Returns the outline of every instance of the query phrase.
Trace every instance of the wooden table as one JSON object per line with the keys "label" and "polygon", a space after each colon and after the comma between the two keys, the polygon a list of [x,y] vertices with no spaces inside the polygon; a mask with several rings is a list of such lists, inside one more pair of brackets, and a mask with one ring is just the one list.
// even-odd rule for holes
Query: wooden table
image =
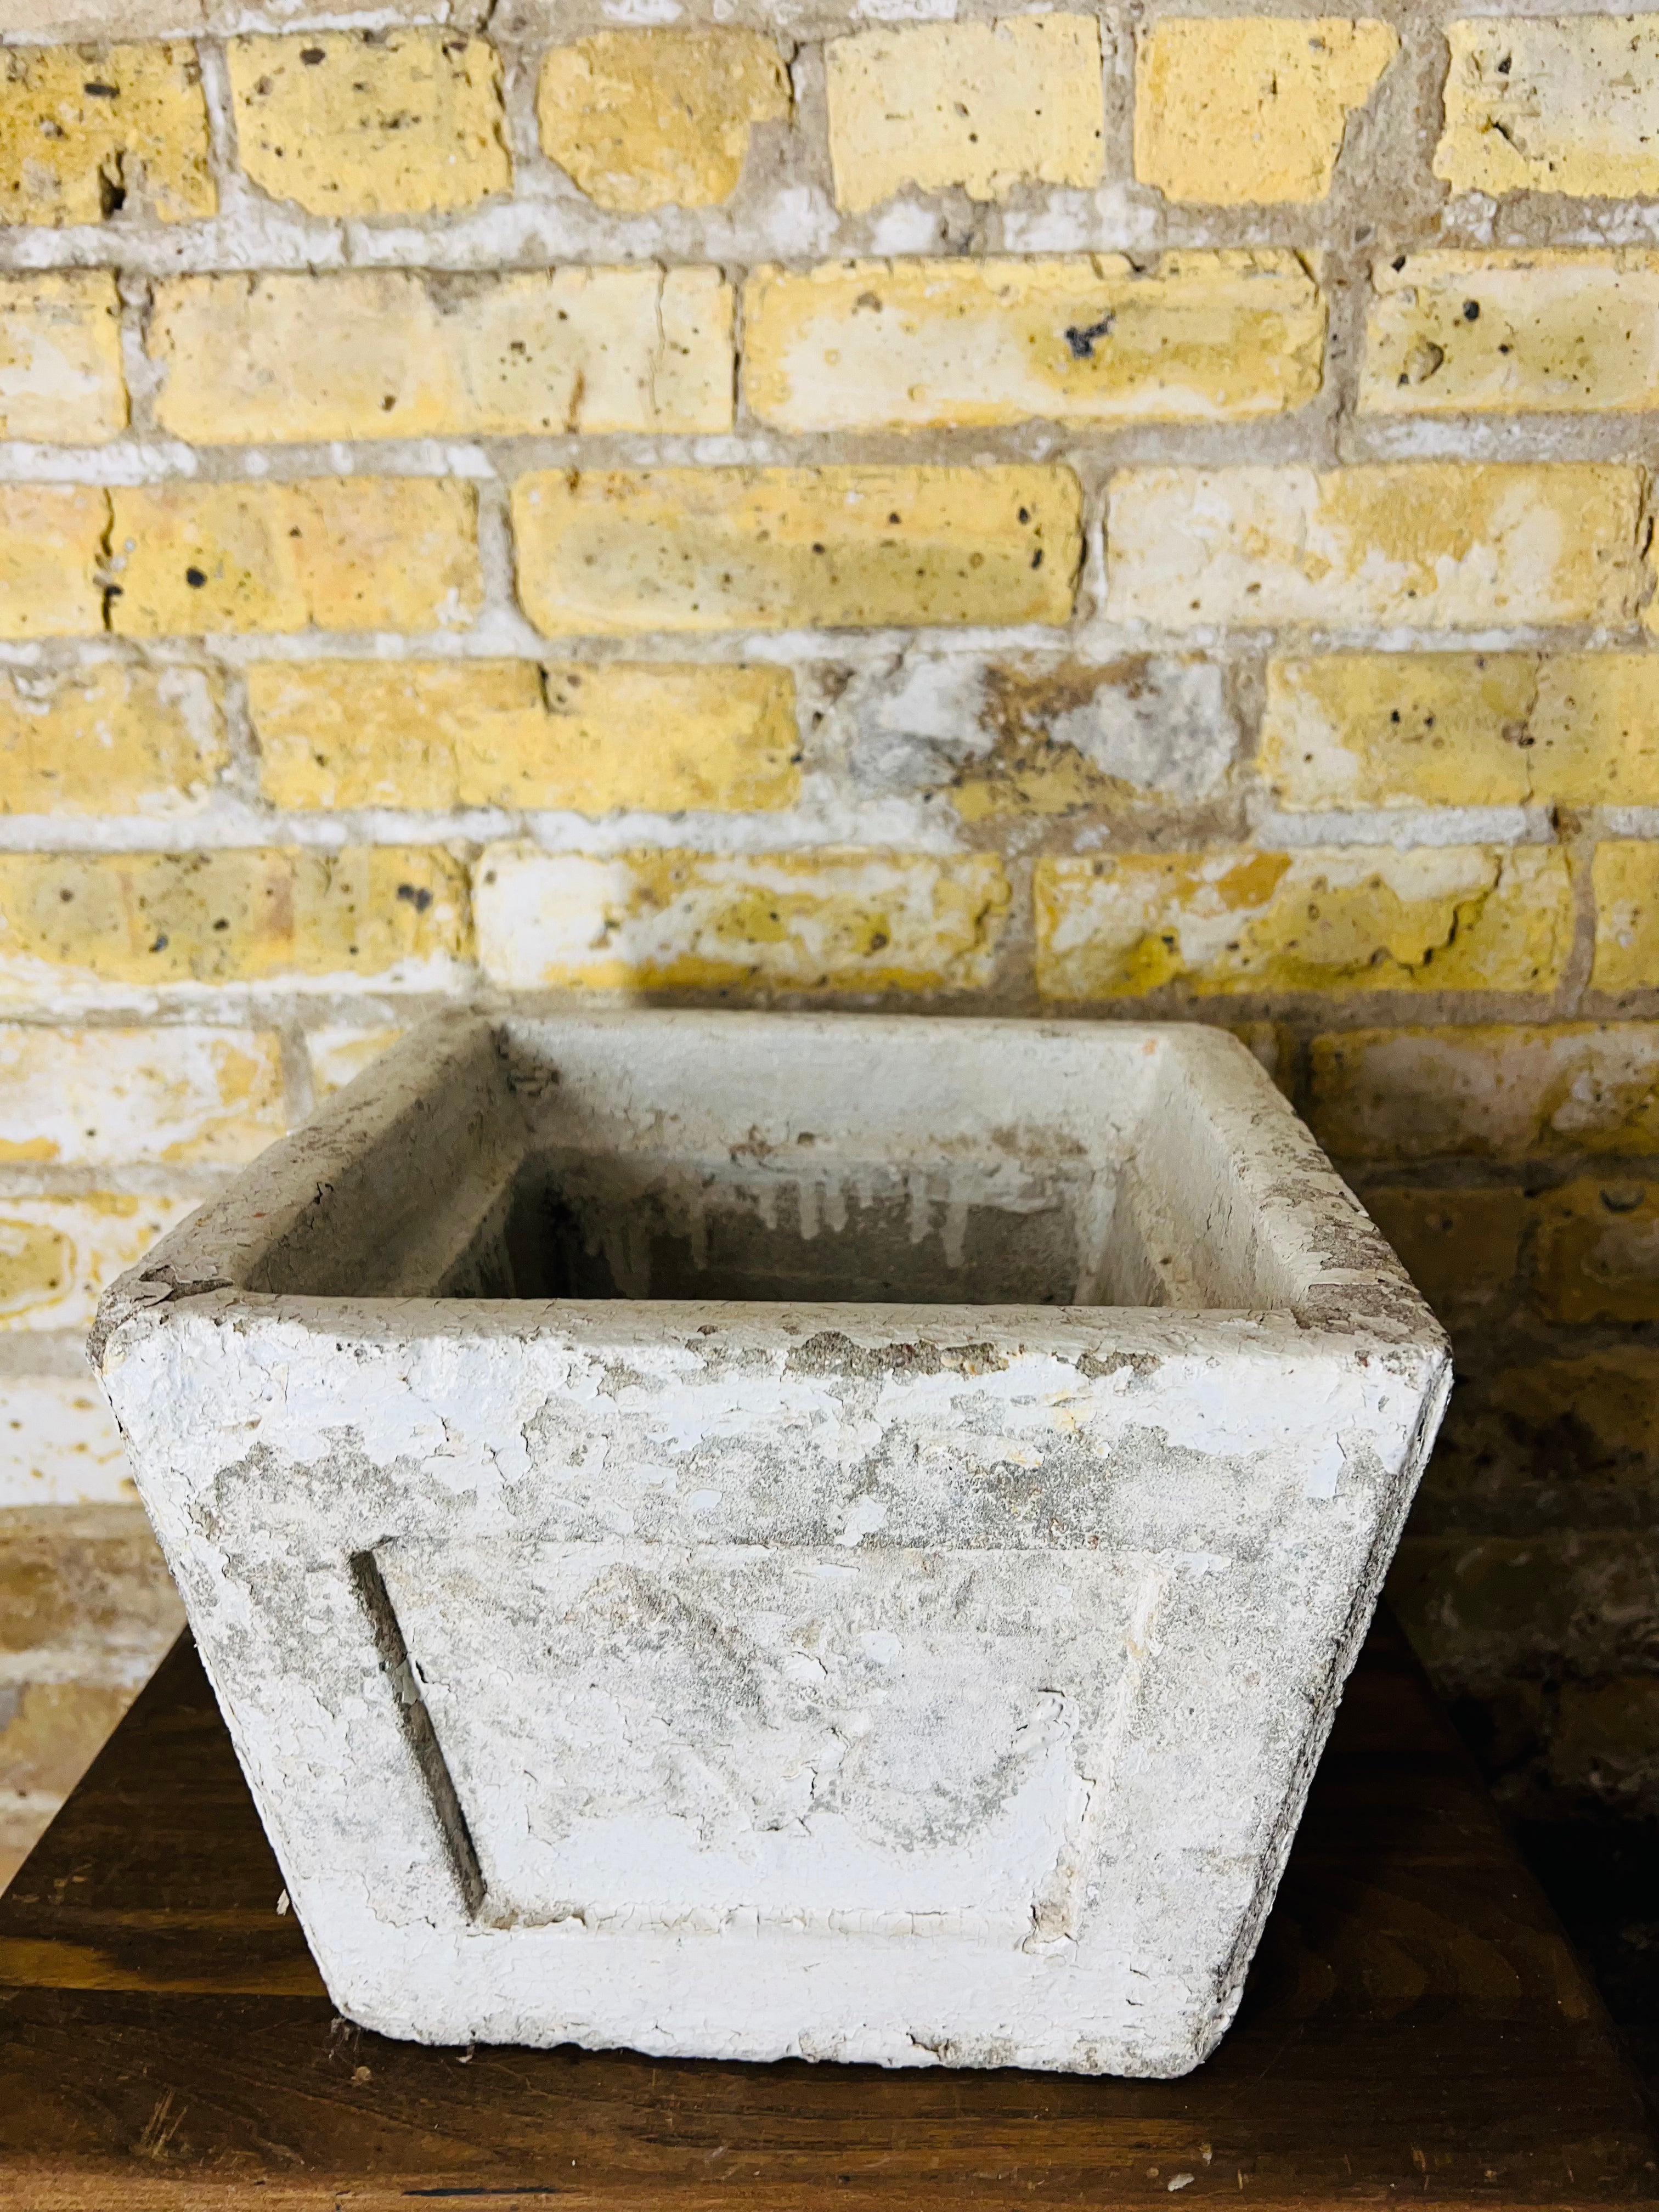
{"label": "wooden table", "polygon": [[328,2208],[331,2212],[544,2202],[624,2212],[790,2212],[790,2208],[1162,2204],[1218,2197],[1243,2209],[1419,2199],[1438,2204],[1592,2206],[1659,2197],[1653,2142],[1600,2003],[1396,1635],[1376,1631],[1327,1754],[1237,2024],[1208,2066],[1182,2081],[1158,2084],[1036,2075],[659,2062],[629,2054],[427,2050],[361,2033],[334,2016],[294,1918],[276,1912],[281,1881],[189,1642],[177,1647],[0,1902],[0,2203],[40,2212],[191,2212],[193,2207]]}

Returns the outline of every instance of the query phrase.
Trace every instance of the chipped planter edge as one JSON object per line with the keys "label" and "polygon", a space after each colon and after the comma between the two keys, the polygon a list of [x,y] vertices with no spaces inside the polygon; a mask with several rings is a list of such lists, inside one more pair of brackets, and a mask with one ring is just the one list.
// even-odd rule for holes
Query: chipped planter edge
{"label": "chipped planter edge", "polygon": [[[1261,1067],[1232,1037],[1197,1025],[538,1009],[532,1003],[434,1017],[112,1286],[91,1348],[295,1907],[336,2004],[358,2023],[421,2041],[560,2043],[736,2058],[810,2057],[1177,2075],[1207,2057],[1230,2023],[1321,1752],[1437,1429],[1451,1377],[1445,1339],[1387,1246]],[[967,1225],[1065,1222],[1050,1186],[1074,1172],[1075,1247],[1123,1304],[901,1304],[501,1297],[512,1197],[552,1130],[568,1157],[726,1161],[749,1237],[775,1184],[804,1209],[803,1132],[824,1189],[855,1160],[872,1220],[891,1177],[962,1177]]]}

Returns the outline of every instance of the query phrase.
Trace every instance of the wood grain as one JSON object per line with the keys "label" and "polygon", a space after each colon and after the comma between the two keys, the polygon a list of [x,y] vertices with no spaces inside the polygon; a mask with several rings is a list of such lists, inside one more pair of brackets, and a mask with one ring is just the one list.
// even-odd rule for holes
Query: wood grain
{"label": "wood grain", "polygon": [[957,2205],[1143,2206],[1219,2197],[1252,2209],[1413,2199],[1443,2206],[1589,2206],[1659,2199],[1654,2143],[1599,2002],[1393,1630],[1376,1632],[1346,1700],[1236,2026],[1211,2063],[1179,2082],[1152,2083],[1036,2075],[659,2062],[627,2053],[422,2049],[362,2033],[334,2016],[293,1916],[276,1912],[282,1882],[191,1647],[177,1647],[0,1903],[0,2204],[41,2212],[180,2212],[200,2206],[364,2212],[562,2199],[574,2212],[810,2212]]}

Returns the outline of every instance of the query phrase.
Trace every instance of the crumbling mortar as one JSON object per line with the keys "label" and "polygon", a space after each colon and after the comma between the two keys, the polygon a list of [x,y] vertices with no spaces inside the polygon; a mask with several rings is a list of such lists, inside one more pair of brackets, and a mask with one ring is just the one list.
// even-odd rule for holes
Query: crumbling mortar
{"label": "crumbling mortar", "polygon": [[149,349],[154,306],[153,283],[144,275],[117,270],[119,306],[119,341],[122,378],[130,406],[125,436],[136,440],[160,439],[161,434],[155,420],[155,401],[162,378]]}
{"label": "crumbling mortar", "polygon": [[[541,55],[521,40],[495,38],[495,42],[503,59],[503,131],[516,191],[526,167],[533,173],[539,166],[546,166],[541,149],[536,106]],[[476,35],[489,35],[489,23],[500,12],[497,0],[486,0],[485,15],[489,20],[477,26]]]}
{"label": "crumbling mortar", "polygon": [[[599,432],[501,435],[456,432],[409,438],[312,439],[191,447],[177,439],[131,434],[96,447],[59,447],[0,441],[0,479],[124,483],[174,480],[292,482],[319,475],[516,477],[539,470],[728,465],[749,466],[1052,465],[1069,467],[1088,490],[1099,490],[1117,471],[1149,464],[1216,467],[1247,464],[1328,465],[1322,430],[1305,410],[1250,422],[1080,426],[1044,420],[975,430],[973,447],[964,451],[961,432],[950,430],[784,433],[756,425],[749,416],[734,433]],[[1613,434],[1614,447],[1638,449],[1637,431],[1620,427]]]}
{"label": "crumbling mortar", "polygon": [[1572,940],[1565,960],[1556,1000],[1559,1018],[1571,1018],[1579,1013],[1589,985],[1595,947],[1595,913],[1591,868],[1595,837],[1569,809],[1553,810],[1559,842],[1567,855],[1572,906]]}
{"label": "crumbling mortar", "polygon": [[220,670],[221,709],[230,757],[222,787],[245,807],[264,816],[271,812],[260,786],[262,757],[252,722],[246,676],[241,669],[231,665]]}
{"label": "crumbling mortar", "polygon": [[279,1052],[288,1126],[294,1129],[307,1121],[319,1103],[305,1030],[292,1015],[278,1025]]}
{"label": "crumbling mortar", "polygon": [[1328,429],[1331,462],[1339,465],[1351,461],[1354,450],[1354,426],[1358,413],[1358,366],[1363,358],[1365,276],[1333,252],[1326,260],[1323,292],[1327,305],[1327,353],[1322,389],[1329,395]]}
{"label": "crumbling mortar", "polygon": [[[1656,525],[1659,521],[1659,477],[1651,465],[1651,444],[1644,458],[1649,464],[1643,470],[1643,493],[1637,524],[1635,553],[1639,564],[1637,603],[1638,616],[1648,617],[1652,614],[1656,595],[1659,593],[1659,575],[1656,575],[1653,560]],[[1659,624],[1650,624],[1651,630],[1659,631]]]}
{"label": "crumbling mortar", "polygon": [[241,171],[234,112],[225,45],[222,39],[209,37],[196,41],[200,77],[208,119],[208,167],[215,184],[221,211],[232,204],[248,186]]}
{"label": "crumbling mortar", "polygon": [[545,642],[523,617],[518,597],[515,545],[511,526],[507,487],[496,477],[480,482],[477,487],[477,544],[483,583],[483,600],[471,634],[485,641],[490,653],[541,658],[547,650]]}
{"label": "crumbling mortar", "polygon": [[118,595],[120,587],[114,579],[118,556],[113,544],[114,518],[112,501],[106,495],[104,502],[104,517],[94,558],[94,573],[101,582],[102,592],[100,613],[102,628],[106,633],[112,629],[112,611],[114,599]]}

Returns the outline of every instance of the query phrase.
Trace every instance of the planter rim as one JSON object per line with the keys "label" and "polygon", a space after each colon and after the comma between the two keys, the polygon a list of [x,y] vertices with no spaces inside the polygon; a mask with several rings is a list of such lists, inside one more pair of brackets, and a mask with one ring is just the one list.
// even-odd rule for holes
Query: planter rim
{"label": "planter rim", "polygon": [[[1218,1329],[1235,1345],[1255,1334],[1275,1341],[1283,1331],[1372,1340],[1438,1364],[1449,1352],[1444,1333],[1389,1245],[1254,1055],[1230,1032],[1200,1023],[1067,1022],[1036,1018],[551,1006],[544,1000],[505,1000],[430,1015],[163,1239],[104,1293],[88,1343],[94,1366],[123,1325],[198,1300],[220,1319],[280,1313],[309,1328],[374,1334],[438,1328],[471,1334],[574,1325],[589,1341],[628,1341],[665,1327],[700,1326],[741,1340],[775,1342],[780,1330],[764,1311],[830,1316],[843,1331],[958,1337],[965,1327],[1028,1336],[1079,1329],[1162,1343]],[[271,1279],[273,1259],[306,1239],[336,1190],[422,1095],[430,1093],[486,1041],[632,1031],[668,1038],[714,1032],[736,1046],[763,1036],[866,1036],[914,1050],[930,1030],[970,1036],[988,1052],[1046,1043],[1115,1056],[1170,1054],[1205,1086],[1204,1104],[1229,1152],[1243,1200],[1256,1209],[1290,1279],[1287,1294],[1266,1305],[1054,1304],[696,1299],[431,1297],[369,1291],[320,1292]]]}

